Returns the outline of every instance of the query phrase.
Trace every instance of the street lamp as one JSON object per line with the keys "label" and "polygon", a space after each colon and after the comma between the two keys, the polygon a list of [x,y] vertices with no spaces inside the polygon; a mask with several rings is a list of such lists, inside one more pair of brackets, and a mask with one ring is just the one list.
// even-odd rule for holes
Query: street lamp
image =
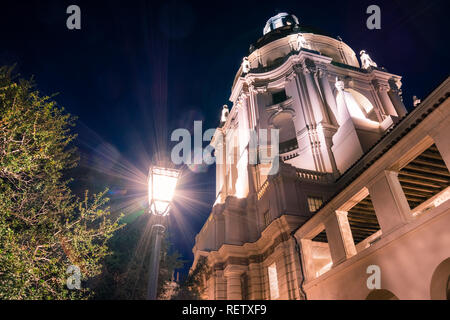
{"label": "street lamp", "polygon": [[148,300],[156,300],[157,289],[159,269],[161,242],[165,229],[163,222],[164,217],[168,215],[170,210],[170,205],[173,198],[180,173],[180,170],[152,166],[149,171],[148,184],[149,211],[157,217],[156,222],[152,227],[152,232],[155,232],[155,238],[154,249],[151,255],[150,271],[148,287]]}

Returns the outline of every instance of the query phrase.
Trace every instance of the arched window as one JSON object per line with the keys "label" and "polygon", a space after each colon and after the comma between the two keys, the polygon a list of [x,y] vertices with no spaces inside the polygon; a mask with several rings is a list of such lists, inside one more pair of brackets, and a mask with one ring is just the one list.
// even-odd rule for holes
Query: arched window
{"label": "arched window", "polygon": [[298,148],[298,142],[297,142],[295,126],[290,112],[280,112],[272,119],[272,123],[275,129],[279,129],[279,140],[280,144],[279,151],[280,154],[285,153]]}
{"label": "arched window", "polygon": [[447,258],[438,265],[433,273],[430,286],[430,296],[432,300],[450,300],[450,258]]}
{"label": "arched window", "polygon": [[374,108],[371,102],[362,94],[350,88],[346,88],[346,89],[337,93],[336,99],[340,108],[339,109],[339,117],[343,117],[342,110],[344,106],[344,102],[349,114],[353,118],[363,119],[367,119],[374,118],[372,112]]}
{"label": "arched window", "polygon": [[352,95],[355,100],[361,109],[367,114],[368,114],[373,110],[373,106],[371,102],[362,94],[350,88],[348,90]]}

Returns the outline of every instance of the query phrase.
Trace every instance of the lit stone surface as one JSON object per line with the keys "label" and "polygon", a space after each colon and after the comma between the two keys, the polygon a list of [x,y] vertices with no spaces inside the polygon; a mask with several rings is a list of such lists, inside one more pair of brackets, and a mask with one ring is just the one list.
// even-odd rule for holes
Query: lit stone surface
{"label": "lit stone surface", "polygon": [[[450,103],[446,96],[450,89],[450,79],[443,83],[408,114],[401,98],[401,77],[379,67],[368,56],[362,56],[362,69],[353,49],[342,41],[304,30],[296,17],[282,13],[267,21],[263,37],[254,44],[248,55],[248,64],[239,68],[233,83],[230,99],[232,106],[211,141],[221,162],[216,165],[216,199],[209,218],[195,239],[193,269],[201,257],[206,257],[213,271],[205,283],[204,299],[361,299],[377,297],[396,297],[400,299],[430,299],[430,287],[441,288],[438,282],[450,274],[447,263],[442,262],[450,256],[450,204],[448,195],[450,156]],[[258,132],[263,129],[279,129],[280,164],[277,174],[267,175],[273,163],[251,163],[251,130]],[[372,293],[366,286],[368,265],[378,265],[382,273],[381,286],[388,294]],[[270,152],[272,146],[259,143],[256,150]],[[310,211],[312,199],[323,206]],[[416,203],[418,208],[413,212],[408,203]]]}

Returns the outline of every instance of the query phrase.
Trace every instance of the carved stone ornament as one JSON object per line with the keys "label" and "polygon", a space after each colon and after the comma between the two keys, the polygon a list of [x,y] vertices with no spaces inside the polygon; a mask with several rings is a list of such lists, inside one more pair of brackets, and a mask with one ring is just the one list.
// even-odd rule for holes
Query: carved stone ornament
{"label": "carved stone ornament", "polygon": [[297,36],[297,49],[299,52],[301,48],[311,49],[308,43],[304,37],[303,34],[299,33]]}
{"label": "carved stone ornament", "polygon": [[366,50],[361,50],[360,55],[361,64],[363,69],[367,69],[371,67],[377,67],[377,65],[370,57],[365,51]]}
{"label": "carved stone ornament", "polygon": [[219,122],[224,123],[228,120],[227,119],[229,114],[229,110],[227,105],[223,105],[223,107],[221,115],[221,121]]}
{"label": "carved stone ornament", "polygon": [[341,92],[344,91],[345,87],[345,83],[341,78],[340,80],[337,76],[336,79],[335,86],[337,90]]}
{"label": "carved stone ornament", "polygon": [[242,72],[244,73],[248,73],[250,70],[250,64],[247,57],[245,57],[243,58],[242,67]]}

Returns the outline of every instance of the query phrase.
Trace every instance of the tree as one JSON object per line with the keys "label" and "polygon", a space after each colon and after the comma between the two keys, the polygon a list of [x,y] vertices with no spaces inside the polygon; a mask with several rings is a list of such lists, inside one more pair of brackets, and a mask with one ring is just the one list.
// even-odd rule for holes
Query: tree
{"label": "tree", "polygon": [[[71,145],[76,136],[71,131],[76,119],[58,106],[52,97],[42,95],[35,88],[33,80],[18,79],[13,73],[12,67],[0,67],[0,299],[51,299],[88,298],[92,293],[85,285],[87,280],[101,273],[103,259],[109,254],[108,241],[119,227],[118,220],[111,220],[105,192],[91,196],[86,192],[84,198],[80,199],[72,193],[69,187],[70,180],[65,175],[68,169],[75,167],[78,159],[76,149]],[[71,264],[80,268],[82,285],[80,290],[69,290],[66,284],[69,276],[66,272]]]}
{"label": "tree", "polygon": [[211,270],[205,257],[200,257],[194,269],[190,271],[189,275],[186,278],[179,286],[177,291],[172,298],[174,300],[200,300],[203,292],[205,289],[207,280],[211,274]]}
{"label": "tree", "polygon": [[[154,237],[150,234],[151,226],[153,222],[150,215],[144,209],[135,220],[129,222],[125,227],[117,232],[112,239],[111,246],[115,253],[106,258],[106,262],[102,273],[99,277],[95,287],[97,288],[95,298],[98,299],[143,300],[147,298],[147,294],[149,274],[149,265]],[[183,262],[180,258],[180,254],[176,251],[172,250],[169,233],[166,232],[162,241],[160,267],[159,272],[157,293],[159,298],[163,297],[167,288],[167,284],[171,282],[171,277],[175,270],[183,266]]]}

